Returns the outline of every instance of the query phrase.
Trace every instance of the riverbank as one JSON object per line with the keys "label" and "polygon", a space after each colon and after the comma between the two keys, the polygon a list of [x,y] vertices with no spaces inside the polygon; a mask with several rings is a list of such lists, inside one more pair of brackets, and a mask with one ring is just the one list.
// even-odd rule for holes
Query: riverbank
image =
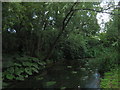
{"label": "riverbank", "polygon": [[104,77],[100,79],[102,80],[101,81],[100,84],[101,88],[112,88],[110,89],[115,88],[117,88],[115,89],[120,88],[120,76],[119,78],[120,72],[120,67],[118,68],[112,69],[109,71],[104,73]]}

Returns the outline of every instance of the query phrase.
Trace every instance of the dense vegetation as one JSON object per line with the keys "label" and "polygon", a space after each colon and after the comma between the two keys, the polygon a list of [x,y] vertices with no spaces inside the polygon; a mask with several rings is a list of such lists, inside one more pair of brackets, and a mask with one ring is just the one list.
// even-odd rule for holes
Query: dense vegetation
{"label": "dense vegetation", "polygon": [[[118,8],[114,7],[114,2],[107,5],[109,10],[109,6],[113,8],[112,13],[110,12],[111,17],[110,21],[105,24],[104,32],[99,33],[101,29],[97,21],[96,17],[97,13],[104,12],[104,8],[99,7],[100,3],[96,2],[92,2],[86,3],[87,2],[71,3],[60,3],[44,2],[36,3],[28,2],[30,3],[22,2],[14,2],[8,3],[3,3],[2,15],[3,17],[2,22],[3,28],[2,34],[3,44],[2,48],[3,58],[3,81],[8,83],[12,81],[19,81],[24,80],[34,74],[39,73],[39,74],[43,72],[45,68],[46,68],[60,62],[65,63],[68,65],[76,65],[78,59],[81,66],[84,66],[88,60],[90,66],[95,66],[93,67],[98,69],[101,74],[105,73],[105,78],[109,79],[106,72],[112,71],[113,77],[116,77],[117,73],[115,75],[115,69],[117,68],[119,61],[118,57],[119,53],[118,51],[120,47],[119,46],[120,35],[118,35],[120,26],[119,23],[120,16],[119,13]],[[106,88],[111,88],[112,86],[107,85],[103,78],[101,87]],[[54,84],[55,82],[47,83],[50,84]],[[114,87],[118,89],[118,85]],[[117,78],[114,79],[117,80]]]}
{"label": "dense vegetation", "polygon": [[101,79],[101,88],[120,88],[119,80],[120,80],[119,74],[120,76],[119,70],[120,68],[115,68],[117,69],[113,69],[110,71],[105,73],[104,79]]}

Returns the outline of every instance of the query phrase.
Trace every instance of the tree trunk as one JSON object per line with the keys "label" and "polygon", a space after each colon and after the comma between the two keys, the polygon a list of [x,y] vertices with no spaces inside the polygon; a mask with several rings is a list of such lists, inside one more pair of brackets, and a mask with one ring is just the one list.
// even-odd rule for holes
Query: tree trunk
{"label": "tree trunk", "polygon": [[67,14],[63,21],[63,24],[61,30],[58,35],[54,42],[53,43],[51,48],[50,46],[50,50],[49,50],[47,55],[43,60],[45,61],[50,58],[50,57],[52,54],[57,43],[59,39],[62,35],[65,30],[65,28],[69,22],[72,17],[74,13],[73,9],[74,7],[77,3],[76,1],[72,6],[70,10]]}

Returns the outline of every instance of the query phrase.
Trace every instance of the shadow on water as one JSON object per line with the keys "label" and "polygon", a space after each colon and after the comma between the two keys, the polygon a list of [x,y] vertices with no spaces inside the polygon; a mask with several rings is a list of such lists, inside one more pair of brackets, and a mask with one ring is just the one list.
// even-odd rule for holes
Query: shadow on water
{"label": "shadow on water", "polygon": [[[100,88],[99,84],[100,80],[100,74],[96,71],[98,70],[91,69],[91,68],[87,66],[88,67],[82,67],[79,65],[77,66],[80,66],[76,68],[75,69],[73,65],[67,65],[63,63],[61,63],[58,65],[53,66],[53,68],[50,68],[45,71],[47,73],[43,75],[44,76],[39,75],[31,77],[30,79],[25,81],[11,86],[11,88],[31,88],[35,89],[40,88],[51,88],[50,90],[52,90],[52,88],[57,88],[63,89],[68,88]],[[90,89],[86,89],[88,90]]]}

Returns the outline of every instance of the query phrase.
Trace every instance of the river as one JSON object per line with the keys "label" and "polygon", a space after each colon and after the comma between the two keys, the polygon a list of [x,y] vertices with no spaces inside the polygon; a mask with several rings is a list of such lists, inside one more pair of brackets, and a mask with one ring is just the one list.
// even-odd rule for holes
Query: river
{"label": "river", "polygon": [[12,88],[32,88],[36,90],[36,89],[41,88],[45,88],[47,89],[52,88],[50,89],[54,88],[58,88],[62,89],[69,88],[100,88],[100,74],[99,74],[97,69],[89,67],[89,64],[85,66],[82,66],[78,64],[74,65],[67,65],[63,63],[58,63],[60,64],[55,65],[51,68],[45,70],[43,75],[39,74],[35,76],[33,76],[26,80],[22,82],[20,82],[10,86]]}

